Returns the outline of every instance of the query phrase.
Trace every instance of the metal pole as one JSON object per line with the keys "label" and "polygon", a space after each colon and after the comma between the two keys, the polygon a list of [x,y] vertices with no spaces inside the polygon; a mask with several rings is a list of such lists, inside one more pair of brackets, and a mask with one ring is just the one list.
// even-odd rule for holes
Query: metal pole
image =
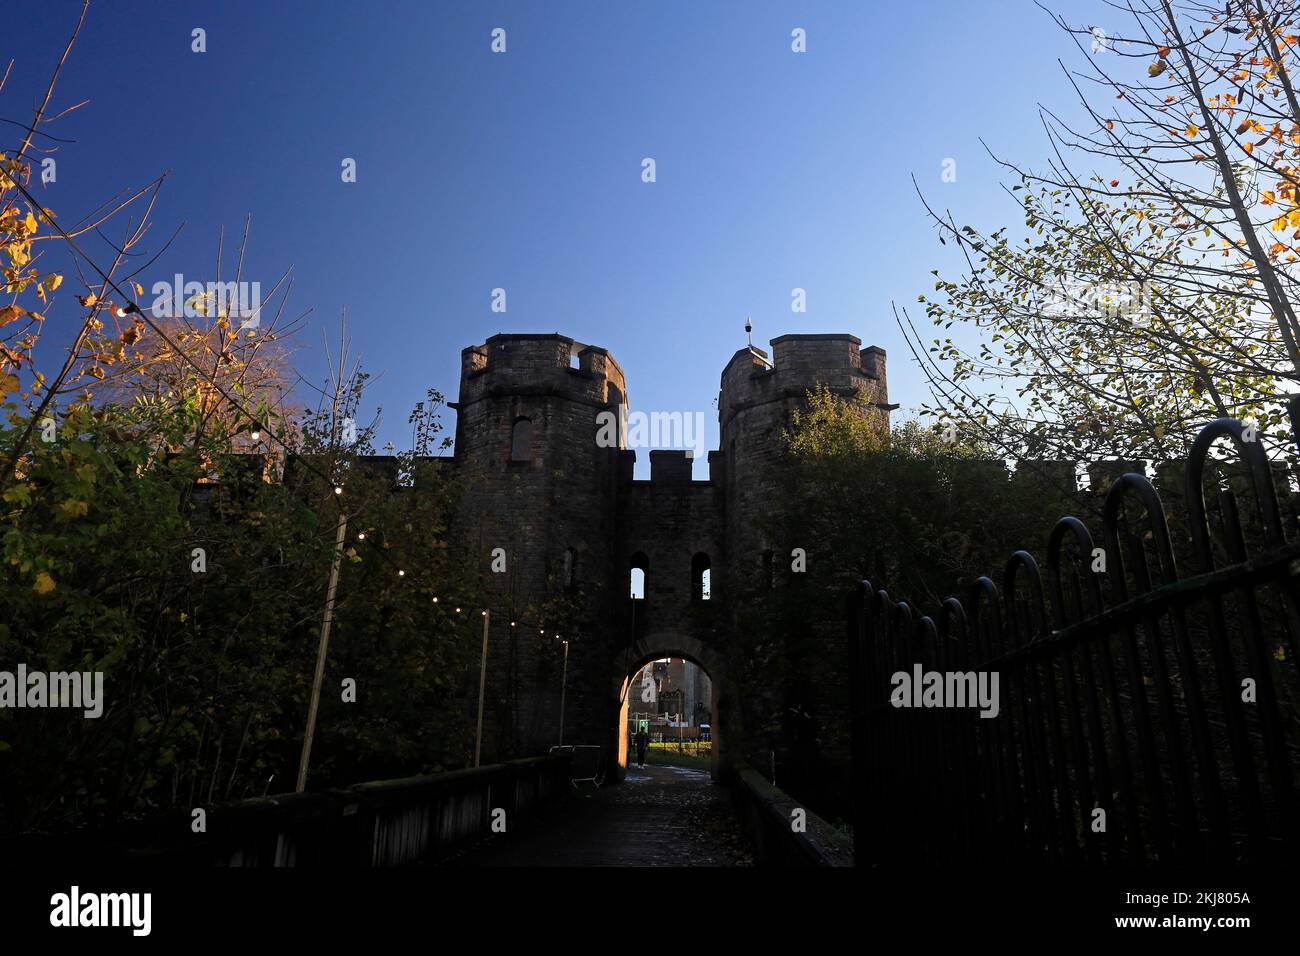
{"label": "metal pole", "polygon": [[560,710],[559,745],[563,746],[563,738],[565,707],[565,698],[567,683],[567,663],[569,648],[569,641],[563,641],[564,651],[564,657],[562,675],[562,684]]}
{"label": "metal pole", "polygon": [[346,515],[340,510],[336,534],[335,547],[327,589],[326,601],[319,642],[318,653],[300,762],[295,792],[304,792],[305,788],[317,716],[333,613],[341,559],[346,531]]}
{"label": "metal pole", "polygon": [[488,640],[490,617],[490,609],[482,611],[483,623],[482,646],[481,656],[479,693],[474,766],[478,767],[480,762],[483,716],[485,692],[486,665],[488,650]]}

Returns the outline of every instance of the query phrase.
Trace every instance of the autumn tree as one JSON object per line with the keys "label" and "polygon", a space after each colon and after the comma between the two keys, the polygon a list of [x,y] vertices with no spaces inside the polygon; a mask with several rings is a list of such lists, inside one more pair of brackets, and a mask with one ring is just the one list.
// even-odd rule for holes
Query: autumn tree
{"label": "autumn tree", "polygon": [[[912,605],[917,615],[934,613],[947,597],[968,598],[975,580],[983,575],[998,577],[1010,553],[1020,548],[1037,549],[1060,514],[1072,512],[1075,504],[1035,477],[1013,476],[995,448],[942,428],[906,420],[885,431],[856,406],[823,386],[810,392],[784,432],[774,503],[758,527],[771,552],[759,559],[734,563],[741,595],[733,681],[739,688],[747,735],[768,734],[791,779],[814,781],[829,794],[841,794],[817,810],[830,815],[843,813],[849,790],[830,762],[815,755],[846,743],[846,726],[825,708],[829,688],[842,688],[845,699],[844,599],[864,579]],[[791,567],[792,548],[803,548],[808,560],[802,572]]]}
{"label": "autumn tree", "polygon": [[[97,400],[125,405],[137,403],[143,407],[186,406],[195,422],[190,444],[201,444],[202,436],[213,432],[238,438],[241,450],[263,450],[274,453],[292,438],[292,392],[298,382],[290,361],[290,344],[307,311],[286,322],[285,313],[291,284],[287,270],[267,293],[267,299],[243,310],[221,292],[221,242],[219,238],[213,282],[205,285],[206,290],[148,313],[132,313],[132,322],[121,338],[129,346],[96,390]],[[237,251],[238,266],[231,286],[239,286],[248,239],[247,224]]]}
{"label": "autumn tree", "polygon": [[[272,405],[296,374],[278,352],[282,296],[251,337],[245,319],[195,302],[196,316],[157,317],[144,299],[142,243],[161,180],[122,193],[77,221],[62,221],[40,203],[37,155],[60,145],[44,130],[55,117],[52,79],[43,100],[0,159],[0,232],[4,285],[0,394],[0,662],[23,662],[33,671],[91,671],[104,676],[103,711],[93,720],[67,708],[0,708],[0,832],[67,829],[293,788],[330,566],[341,558],[334,650],[327,662],[332,687],[351,677],[361,689],[356,703],[343,708],[332,693],[321,710],[311,786],[467,766],[473,740],[461,691],[469,688],[478,646],[476,624],[455,609],[481,605],[471,562],[447,539],[456,489],[423,454],[440,443],[440,396],[433,392],[412,416],[414,452],[404,456],[419,493],[399,489],[384,470],[370,467],[372,427],[342,427],[360,414],[366,377],[355,362],[340,363],[330,402],[318,410],[275,417]],[[249,477],[244,444],[258,428],[295,466],[285,481]],[[55,310],[74,308],[77,329],[69,342],[37,350],[41,327]],[[341,518],[351,530],[341,554],[335,543]],[[129,210],[129,224],[116,236],[107,228]]]}
{"label": "autumn tree", "polygon": [[782,541],[798,538],[816,542],[820,567],[816,578],[839,592],[864,577],[912,600],[937,604],[951,594],[964,594],[975,577],[997,570],[1011,551],[1035,543],[1069,504],[1049,483],[1037,480],[1016,483],[995,447],[934,426],[906,420],[886,432],[824,386],[809,392],[805,408],[795,413],[784,436],[782,500],[791,506],[773,511],[769,538]]}
{"label": "autumn tree", "polygon": [[1288,443],[1284,401],[1300,385],[1300,355],[1295,304],[1300,216],[1295,187],[1300,174],[1300,106],[1290,74],[1300,33],[1292,0],[1233,0],[1227,4],[1144,2],[1106,9],[1127,19],[1123,29],[1056,21],[1075,41],[1085,66],[1065,74],[1082,107],[1082,123],[1043,110],[1051,157],[1041,170],[1006,161],[1025,230],[980,231],[928,206],[942,241],[957,246],[966,266],[955,281],[936,274],[935,295],[919,297],[938,335],[924,336],[904,309],[898,318],[932,386],[925,414],[948,418],[1009,457],[1167,459],[1184,456],[1195,432],[1210,419],[1230,415],[1256,421],[1260,438],[1274,447]]}
{"label": "autumn tree", "polygon": [[[37,429],[47,438],[51,423],[56,426],[61,404],[86,403],[93,397],[92,387],[106,376],[106,369],[125,357],[138,331],[128,315],[139,308],[127,289],[141,289],[134,279],[145,264],[136,265],[138,248],[149,228],[149,218],[165,176],[158,176],[141,187],[123,189],[77,220],[64,224],[36,196],[62,143],[47,127],[86,103],[82,101],[54,110],[57,81],[83,26],[90,1],[86,0],[28,124],[15,123],[20,138],[9,149],[0,149],[0,246],[3,250],[3,301],[0,305],[0,400],[8,416],[0,457],[0,485],[21,476]],[[80,317],[76,333],[64,351],[63,360],[52,373],[36,368],[35,352],[44,323],[54,308],[68,308],[74,300]],[[106,232],[120,220],[126,220],[119,234],[109,239]],[[0,78],[1,94],[13,67],[12,60]],[[75,284],[64,280],[75,274]]]}

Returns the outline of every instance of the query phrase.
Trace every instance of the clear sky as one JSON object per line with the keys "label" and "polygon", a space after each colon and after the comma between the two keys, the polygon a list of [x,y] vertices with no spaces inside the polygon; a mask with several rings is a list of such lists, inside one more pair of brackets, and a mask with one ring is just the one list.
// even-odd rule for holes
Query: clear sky
{"label": "clear sky", "polygon": [[[254,221],[245,275],[269,288],[286,266],[294,266],[293,306],[313,311],[296,353],[300,369],[320,380],[322,331],[336,338],[340,309],[347,307],[353,346],[378,379],[369,396],[384,412],[379,441],[408,445],[407,413],[431,386],[455,400],[460,350],[500,331],[560,332],[610,349],[627,374],[632,409],[706,413],[709,448],[716,447],[716,398],[721,367],[745,343],[744,318],[752,314],[757,345],[786,332],[848,331],[889,351],[891,399],[907,408],[924,399],[923,385],[892,319],[891,302],[907,305],[933,286],[929,270],[953,264],[924,215],[910,179],[961,221],[992,229],[1018,218],[980,138],[998,153],[1035,166],[1048,157],[1037,104],[1073,115],[1074,97],[1055,61],[1078,62],[1074,46],[1030,0],[744,2],[561,0],[530,2],[210,0],[185,3],[95,0],[53,105],[92,100],[49,130],[75,140],[58,151],[58,177],[42,197],[67,222],[119,190],[172,171],[154,213],[153,249],[183,221],[183,233],[147,278],[209,278],[218,225],[237,236],[246,212]],[[0,40],[0,59],[15,61],[0,117],[26,119],[76,19],[81,0],[40,0]],[[1106,24],[1107,7],[1083,0],[1045,0],[1073,22]],[[41,347],[47,364],[69,336],[76,309],[63,309],[65,325],[51,323]],[[791,289],[806,289],[807,312],[791,312]],[[491,53],[491,30],[506,29],[506,53]],[[491,292],[506,289],[507,313],[491,312]],[[356,159],[357,182],[341,181],[343,158]],[[207,53],[190,50],[195,27],[206,30]],[[794,28],[806,30],[807,53],[791,51]],[[655,159],[657,182],[641,182],[645,157]],[[956,160],[956,182],[942,181],[944,160]]]}

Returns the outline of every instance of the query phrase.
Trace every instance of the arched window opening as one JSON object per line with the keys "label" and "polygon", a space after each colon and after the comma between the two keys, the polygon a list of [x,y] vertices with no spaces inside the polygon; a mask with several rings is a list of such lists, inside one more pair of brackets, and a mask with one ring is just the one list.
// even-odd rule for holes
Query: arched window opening
{"label": "arched window opening", "polygon": [[533,424],[529,418],[518,418],[513,425],[511,443],[511,461],[531,461],[533,452]]}
{"label": "arched window opening", "polygon": [[692,559],[692,600],[697,601],[710,601],[711,583],[711,565],[709,556],[705,553],[696,553]]}
{"label": "arched window opening", "polygon": [[575,586],[576,576],[576,561],[577,553],[574,548],[568,548],[564,554],[562,574],[561,580],[564,587],[571,589]]}
{"label": "arched window opening", "polygon": [[646,580],[647,560],[643,553],[637,552],[630,560],[630,597],[635,600],[644,600],[646,592]]}

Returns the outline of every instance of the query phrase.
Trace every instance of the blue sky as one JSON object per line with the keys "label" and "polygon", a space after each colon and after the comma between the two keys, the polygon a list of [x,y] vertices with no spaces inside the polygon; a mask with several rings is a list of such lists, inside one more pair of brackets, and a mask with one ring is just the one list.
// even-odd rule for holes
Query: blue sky
{"label": "blue sky", "polygon": [[[340,309],[347,308],[353,348],[378,379],[369,398],[384,409],[379,441],[407,445],[407,413],[430,386],[455,399],[460,349],[499,331],[557,331],[610,349],[627,373],[632,409],[704,412],[715,448],[717,380],[752,314],[757,345],[785,332],[848,331],[889,351],[891,399],[908,409],[926,396],[892,318],[891,301],[907,306],[932,287],[931,269],[952,265],[913,192],[913,174],[932,201],[967,222],[990,229],[1017,220],[1014,204],[997,186],[1006,178],[979,145],[1033,166],[1048,156],[1037,104],[1072,115],[1074,98],[1055,61],[1078,62],[1072,42],[1029,0],[950,2],[555,2],[115,2],[96,0],[54,97],[56,109],[91,99],[50,131],[75,140],[58,151],[58,180],[41,195],[67,221],[121,189],[172,171],[155,210],[152,249],[184,221],[182,234],[146,279],[209,278],[218,226],[236,236],[247,213],[253,222],[245,276],[269,287],[287,266],[294,266],[293,306],[314,310],[298,342],[297,365],[314,380],[324,375],[321,332],[336,336]],[[0,116],[22,120],[45,83],[80,8],[80,0],[41,0],[0,41],[0,59],[15,61]],[[1047,3],[1073,21],[1106,26],[1107,7],[1078,0]],[[43,358],[52,363],[76,318],[66,307],[45,332]],[[806,289],[807,313],[791,312],[791,289]],[[491,290],[506,289],[508,312],[491,312]],[[791,29],[807,31],[807,53],[791,52]],[[507,53],[488,48],[494,27],[506,29]],[[357,160],[357,182],[340,181],[344,157]],[[206,30],[207,53],[191,52],[193,28]],[[640,181],[645,156],[656,160],[657,182]],[[947,158],[956,159],[956,182],[940,179]]]}

